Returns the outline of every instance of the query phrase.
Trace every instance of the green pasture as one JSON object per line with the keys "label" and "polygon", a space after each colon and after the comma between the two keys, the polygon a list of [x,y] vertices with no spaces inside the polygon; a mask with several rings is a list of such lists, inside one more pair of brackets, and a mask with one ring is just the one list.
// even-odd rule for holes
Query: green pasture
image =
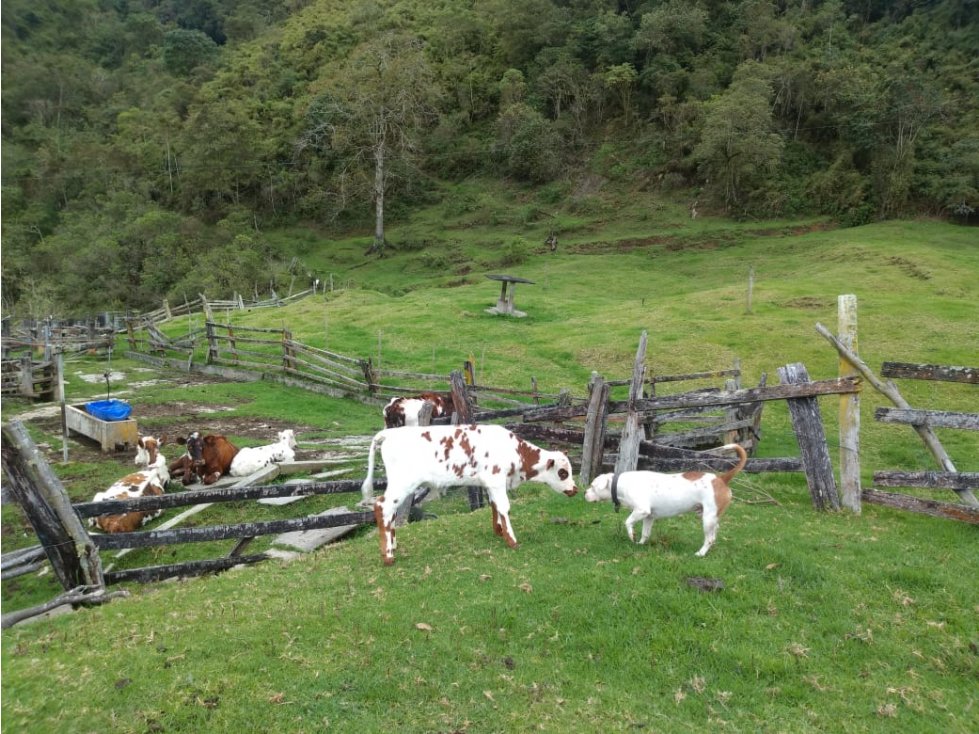
{"label": "green pasture", "polygon": [[[397,565],[383,568],[372,529],[288,564],[275,561],[210,578],[130,588],[131,598],[3,632],[3,732],[224,732],[274,729],[295,732],[690,732],[716,729],[740,732],[971,732],[979,729],[979,593],[974,583],[977,531],[971,526],[865,505],[862,515],[815,513],[801,475],[741,475],[734,481],[735,502],[722,522],[718,542],[705,560],[693,557],[702,539],[696,516],[659,521],[646,548],[628,544],[622,514],[527,483],[515,493],[512,517],[520,547],[512,552],[492,532],[487,510],[468,513],[461,493],[432,506],[438,517],[400,530]],[[849,229],[824,228],[820,222],[723,225],[716,221],[683,222],[683,210],[666,204],[647,215],[597,227],[594,210],[562,223],[561,246],[553,254],[541,245],[550,225],[533,205],[501,215],[473,190],[470,205],[428,214],[393,232],[389,255],[364,263],[362,241],[323,243],[313,235],[281,236],[282,255],[298,254],[335,288],[284,308],[228,312],[225,318],[240,326],[289,328],[296,340],[403,370],[447,374],[472,356],[483,385],[557,392],[565,387],[581,398],[592,370],[612,379],[628,377],[641,331],[649,332],[648,374],[676,374],[741,365],[744,386],[777,381],[777,367],[803,361],[814,380],[837,377],[838,355],[813,329],[818,321],[835,332],[837,295],[857,295],[860,355],[876,371],[884,360],[974,366],[979,355],[976,296],[979,255],[975,231],[934,222],[893,222]],[[233,415],[310,426],[298,441],[367,434],[380,427],[379,407],[268,383],[183,385],[170,382],[138,389],[142,402],[181,402],[203,422]],[[865,486],[875,470],[937,468],[911,428],[874,422],[874,408],[890,404],[867,386],[861,397],[861,463]],[[75,501],[87,500],[131,465],[131,457],[62,464],[56,421],[25,422]],[[979,413],[975,386],[897,381],[914,407]],[[343,496],[280,508],[216,507],[193,518],[198,524],[291,516],[357,500]],[[784,405],[765,406],[759,456],[798,454]],[[59,591],[49,575],[3,582],[4,612],[44,600]],[[227,553],[230,543],[133,552],[123,562],[143,566]],[[503,272],[534,280],[515,292],[525,320],[490,316],[500,286],[484,275]],[[68,361],[69,400],[105,395],[105,386],[79,378],[105,369],[105,361],[83,358]],[[979,441],[968,431],[938,431],[960,471],[979,471]],[[3,551],[34,542],[14,508],[3,508]],[[111,366],[127,376],[112,392],[155,375],[144,363],[124,358],[121,339]],[[836,399],[819,400],[832,457],[838,457]],[[10,400],[2,406],[5,421],[36,407]],[[200,325],[197,316],[166,325],[172,336]],[[705,593],[689,580],[718,579],[724,588]],[[746,300],[749,269],[755,274],[751,311]],[[146,428],[165,432],[163,419]]]}

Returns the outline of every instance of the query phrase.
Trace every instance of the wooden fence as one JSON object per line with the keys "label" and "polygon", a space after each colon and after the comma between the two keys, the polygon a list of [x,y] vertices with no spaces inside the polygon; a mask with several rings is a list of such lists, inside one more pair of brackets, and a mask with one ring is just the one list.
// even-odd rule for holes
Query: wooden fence
{"label": "wooden fence", "polygon": [[[860,512],[860,501],[883,504],[926,514],[979,523],[979,504],[973,491],[979,486],[979,473],[959,472],[933,430],[939,427],[979,431],[979,414],[941,411],[916,410],[907,402],[893,382],[881,380],[856,352],[856,296],[843,294],[839,299],[840,339],[820,323],[815,329],[840,353],[840,374],[858,373],[879,392],[893,402],[897,409],[881,408],[875,412],[875,420],[908,425],[914,429],[939,465],[941,471],[906,472],[896,471],[875,471],[872,478],[876,485],[889,487],[910,487],[955,491],[963,504],[955,504],[869,489],[860,490],[858,472],[849,472],[851,486],[844,488],[847,508]],[[883,377],[948,381],[979,385],[979,368],[883,362]],[[859,410],[845,403],[840,404],[840,421],[841,464],[859,452]]]}
{"label": "wooden fence", "polygon": [[25,355],[18,359],[11,359],[0,361],[0,374],[2,378],[0,385],[0,394],[4,397],[20,397],[36,400],[55,401],[60,400],[62,387],[59,371],[59,363],[60,355],[36,361],[29,355]]}

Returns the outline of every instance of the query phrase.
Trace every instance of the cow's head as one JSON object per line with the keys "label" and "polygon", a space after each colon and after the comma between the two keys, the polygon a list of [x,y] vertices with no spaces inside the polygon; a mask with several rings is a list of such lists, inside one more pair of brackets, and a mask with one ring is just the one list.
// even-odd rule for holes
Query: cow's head
{"label": "cow's head", "polygon": [[178,443],[186,446],[187,453],[191,460],[191,466],[198,467],[204,464],[203,450],[204,444],[204,439],[197,430],[184,438],[182,437],[178,439]]}
{"label": "cow's head", "polygon": [[572,468],[571,463],[567,456],[561,452],[547,452],[544,458],[544,468],[536,479],[545,483],[554,490],[562,493],[569,497],[575,496],[579,491],[573,480]]}
{"label": "cow's head", "polygon": [[151,436],[138,435],[136,455],[134,460],[135,464],[142,466],[151,466],[157,461],[158,453],[167,440],[165,436],[158,438]]}

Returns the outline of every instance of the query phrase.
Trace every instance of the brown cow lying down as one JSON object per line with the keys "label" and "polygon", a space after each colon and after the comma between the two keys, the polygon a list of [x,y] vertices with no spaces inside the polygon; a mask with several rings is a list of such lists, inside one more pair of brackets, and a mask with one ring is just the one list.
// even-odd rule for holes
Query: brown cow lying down
{"label": "brown cow lying down", "polygon": [[213,484],[222,476],[228,473],[232,462],[237,454],[239,449],[222,435],[202,435],[196,431],[188,436],[176,439],[177,443],[186,446],[186,454],[170,464],[170,470],[175,476],[180,475],[182,483],[186,486],[199,481],[206,485]]}

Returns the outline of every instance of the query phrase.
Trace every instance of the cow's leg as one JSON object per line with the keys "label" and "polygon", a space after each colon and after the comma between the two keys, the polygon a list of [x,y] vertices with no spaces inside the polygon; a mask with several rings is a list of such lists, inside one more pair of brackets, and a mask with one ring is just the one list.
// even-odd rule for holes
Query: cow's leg
{"label": "cow's leg", "polygon": [[510,548],[516,548],[518,545],[509,517],[510,502],[505,490],[500,490],[488,489],[489,498],[493,513],[494,531],[503,538]]}
{"label": "cow's leg", "polygon": [[374,515],[380,539],[380,548],[382,560],[386,566],[394,563],[395,534],[394,525],[394,512],[385,501],[385,496],[379,496],[374,503]]}

